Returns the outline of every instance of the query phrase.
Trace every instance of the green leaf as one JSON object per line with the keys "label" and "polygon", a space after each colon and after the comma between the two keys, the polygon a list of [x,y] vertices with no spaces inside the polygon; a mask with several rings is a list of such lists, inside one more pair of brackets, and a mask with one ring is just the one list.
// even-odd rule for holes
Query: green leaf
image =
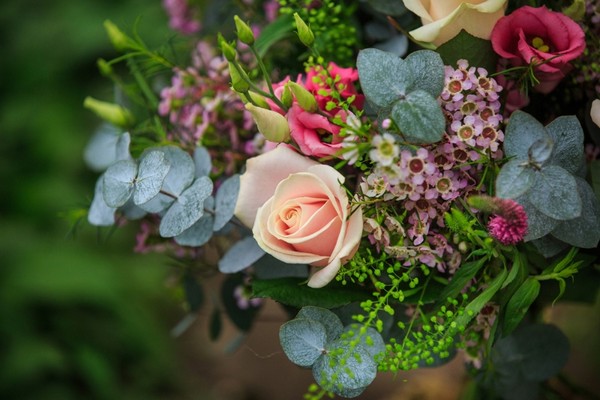
{"label": "green leaf", "polygon": [[299,318],[317,321],[321,323],[325,328],[327,336],[326,342],[329,342],[338,339],[343,330],[343,326],[341,320],[337,315],[325,308],[312,306],[306,306],[299,311],[295,318]]}
{"label": "green leaf", "polygon": [[467,305],[463,313],[456,318],[456,322],[459,327],[466,327],[468,324],[481,310],[492,298],[501,287],[506,278],[507,274],[506,268],[503,268],[501,272],[490,282],[487,288]]}
{"label": "green leaf", "polygon": [[212,164],[210,155],[207,149],[202,146],[198,146],[194,151],[193,159],[195,166],[195,177],[197,178],[203,176],[208,176],[210,173],[212,168]]}
{"label": "green leaf", "polygon": [[530,167],[526,165],[527,160],[521,159],[512,159],[502,167],[497,177],[495,185],[496,195],[501,198],[507,198],[514,199],[521,196],[530,190],[535,181],[535,171]]}
{"label": "green leaf", "polygon": [[[214,216],[210,213],[204,213],[192,226],[185,230],[180,234],[174,237],[175,242],[180,245],[196,247],[201,246],[206,243],[212,238],[213,234]],[[214,198],[211,196],[204,201],[204,209],[212,209],[214,206]]]}
{"label": "green leaf", "polygon": [[574,177],[561,167],[554,165],[550,165],[539,171],[528,195],[529,201],[541,212],[552,218],[559,220],[569,220],[580,216],[582,211],[582,202],[579,194],[577,190],[577,182]]}
{"label": "green leaf", "polygon": [[280,327],[279,336],[280,342],[285,354],[293,363],[302,367],[311,367],[324,352],[327,341],[327,336],[325,326],[317,321],[309,319],[297,318],[286,323]]}
{"label": "green leaf", "polygon": [[249,267],[255,262],[265,255],[264,250],[260,247],[252,236],[247,236],[233,245],[219,261],[218,266],[220,272],[229,274],[238,272]]}
{"label": "green leaf", "polygon": [[347,397],[350,395],[357,396],[375,379],[377,372],[377,365],[367,350],[362,345],[348,346],[347,342],[343,340],[338,340],[327,344],[325,353],[317,359],[313,366],[313,375],[317,383],[325,389],[341,396]]}
{"label": "green leaf", "polygon": [[438,52],[443,60],[445,65],[455,66],[457,61],[463,59],[468,60],[470,66],[478,67],[482,67],[492,74],[496,69],[496,63],[498,56],[494,51],[489,40],[478,38],[470,34],[463,29],[455,37],[438,47],[436,51]]}
{"label": "green leaf", "polygon": [[546,139],[548,135],[543,125],[539,122],[531,115],[522,111],[516,111],[512,114],[506,129],[504,143],[505,154],[509,157],[516,157],[520,159],[528,160],[530,147],[537,141]]}
{"label": "green leaf", "polygon": [[503,333],[505,336],[510,334],[519,324],[527,312],[530,306],[538,296],[540,289],[540,282],[536,279],[530,277],[521,285],[513,295],[507,304],[503,326]]}
{"label": "green leaf", "polygon": [[527,215],[527,233],[525,237],[525,241],[531,241],[542,237],[550,233],[558,225],[560,221],[550,217],[538,210],[528,199],[527,194],[516,199],[517,202],[524,207]]}
{"label": "green leaf", "polygon": [[440,106],[435,98],[429,93],[420,89],[411,92],[394,104],[392,110],[392,118],[400,129],[401,133],[407,141],[420,144],[433,143],[440,141],[444,135],[446,121]]}
{"label": "green leaf", "polygon": [[236,174],[230,177],[223,182],[216,193],[215,210],[215,220],[213,230],[217,231],[221,229],[230,221],[234,214],[236,204],[240,188],[240,176]]}
{"label": "green leaf", "polygon": [[210,196],[213,186],[212,181],[207,177],[200,177],[189,188],[185,190],[171,206],[162,218],[159,228],[159,232],[162,237],[173,237],[179,235],[199,220],[204,213],[204,201]]}
{"label": "green leaf", "polygon": [[577,192],[581,200],[581,216],[570,220],[560,222],[552,232],[553,236],[562,241],[574,246],[584,248],[595,248],[600,240],[600,205],[598,200],[589,184],[582,178],[576,177],[577,188]]}
{"label": "green leaf", "polygon": [[361,87],[368,101],[380,109],[391,105],[398,100],[406,96],[409,87],[413,84],[414,80],[410,67],[400,58],[395,54],[372,48],[368,48],[360,51],[357,59],[357,67],[359,75]]}
{"label": "green leaf", "polygon": [[523,254],[519,252],[515,252],[514,259],[513,263],[506,279],[503,283],[501,289],[503,289],[512,283],[516,279],[520,272],[527,273],[527,261]]}
{"label": "green leaf", "polygon": [[157,151],[152,151],[144,154],[140,161],[138,171],[137,177],[135,181],[135,189],[133,197],[134,203],[137,205],[145,203],[159,194],[165,178],[170,168],[170,164],[165,158],[164,153]]}
{"label": "green leaf", "polygon": [[306,286],[306,279],[296,278],[280,278],[282,279],[258,280],[254,280],[252,283],[254,297],[265,298],[270,298],[285,305],[300,308],[304,306],[316,306],[330,309],[348,304],[352,302],[365,300],[370,297],[368,293],[345,286],[337,285],[333,282],[325,287],[316,289]]}
{"label": "green leaf", "polygon": [[98,226],[112,226],[115,221],[115,214],[116,208],[108,206],[104,198],[104,177],[100,176],[96,183],[94,196],[88,212],[88,222],[93,225]]}
{"label": "green leaf", "polygon": [[444,304],[447,298],[454,298],[463,290],[467,283],[473,279],[477,273],[485,264],[486,260],[483,258],[477,260],[464,263],[460,266],[452,278],[452,279],[440,295],[439,298]]}
{"label": "green leaf", "polygon": [[419,50],[409,54],[404,60],[410,68],[414,80],[412,84],[409,88],[410,91],[420,89],[430,94],[433,98],[437,98],[441,93],[444,87],[445,74],[444,71],[444,63],[438,53],[430,50]]}
{"label": "green leaf", "polygon": [[222,330],[222,321],[221,314],[220,310],[216,307],[214,307],[211,313],[210,321],[209,326],[209,337],[211,341],[216,341],[218,338]]}
{"label": "green leaf", "polygon": [[282,15],[266,26],[261,32],[255,43],[255,47],[259,55],[263,57],[274,44],[283,39],[291,37],[294,35],[293,31],[294,27],[293,22],[294,20],[292,14],[285,14],[287,15]]}
{"label": "green leaf", "polygon": [[528,151],[528,156],[530,163],[533,163],[537,165],[542,165],[545,161],[549,159],[551,155],[553,150],[554,142],[548,135],[546,137],[539,139],[532,143],[532,144]]}
{"label": "green leaf", "polygon": [[550,162],[563,168],[572,174],[576,174],[581,169],[581,165],[585,162],[584,157],[584,135],[583,130],[576,116],[562,116],[557,118],[546,126],[546,130],[554,142],[554,150]]}
{"label": "green leaf", "polygon": [[115,163],[108,168],[103,175],[104,179],[103,190],[104,200],[109,207],[114,207],[116,208],[124,205],[131,196],[133,192],[135,179],[137,172],[137,164],[131,160],[123,160]]}

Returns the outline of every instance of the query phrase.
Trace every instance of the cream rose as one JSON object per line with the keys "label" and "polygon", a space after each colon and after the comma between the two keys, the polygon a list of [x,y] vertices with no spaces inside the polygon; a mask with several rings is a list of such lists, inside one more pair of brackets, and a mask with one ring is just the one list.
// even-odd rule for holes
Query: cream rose
{"label": "cream rose", "polygon": [[411,36],[418,41],[432,43],[438,46],[450,40],[463,29],[474,36],[488,40],[496,21],[504,15],[508,0],[403,0],[406,8],[418,15],[421,19],[423,26],[410,32]]}
{"label": "cream rose", "polygon": [[342,185],[344,178],[336,169],[304,157],[285,145],[281,145],[273,150],[248,160],[246,172],[241,176],[240,191],[235,213],[242,223],[252,228],[255,239],[262,249],[282,261],[293,264],[308,264],[321,268],[309,278],[308,285],[315,288],[323,287],[333,279],[343,263],[354,255],[361,239],[363,222],[361,209],[351,210],[349,199]]}

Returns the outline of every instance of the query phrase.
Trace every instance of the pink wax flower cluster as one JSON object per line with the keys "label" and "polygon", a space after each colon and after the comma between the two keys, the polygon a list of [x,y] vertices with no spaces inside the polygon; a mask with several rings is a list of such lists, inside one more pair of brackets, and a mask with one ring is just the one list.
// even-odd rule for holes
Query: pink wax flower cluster
{"label": "pink wax flower cluster", "polygon": [[[314,96],[317,103],[317,111],[305,110],[295,99],[287,113],[267,98],[270,108],[286,116],[290,129],[291,137],[304,155],[318,157],[326,157],[339,155],[343,144],[343,138],[340,134],[341,127],[333,121],[336,117],[345,122],[348,114],[340,107],[340,103],[347,102],[358,108],[362,108],[365,96],[358,94],[355,84],[358,80],[358,73],[356,69],[350,68],[342,68],[331,62],[326,69],[319,66],[309,68],[306,76],[299,75],[296,82]],[[282,81],[273,85],[276,96],[281,97],[285,85],[289,80],[289,76]]]}
{"label": "pink wax flower cluster", "polygon": [[[441,142],[421,148],[414,153],[407,150],[389,151],[393,160],[388,160],[381,151],[374,150],[369,155],[373,162],[377,165],[361,184],[362,192],[368,197],[381,197],[385,200],[397,200],[400,208],[407,210],[408,214],[402,229],[383,226],[371,220],[366,227],[371,242],[400,258],[406,259],[407,265],[416,260],[441,271],[453,270],[460,261],[459,256],[441,233],[445,225],[444,216],[456,200],[487,189],[480,182],[481,170],[489,160],[500,160],[503,155],[500,146],[505,137],[500,125],[503,119],[500,110],[499,94],[502,89],[493,78],[489,77],[485,69],[472,67],[464,60],[459,60],[457,69],[447,66],[445,72],[445,85],[439,100],[448,121],[446,134]],[[404,249],[390,248],[390,237],[399,232],[405,233],[411,244]],[[372,145],[376,147],[374,143],[379,136],[375,136]]]}
{"label": "pink wax flower cluster", "polygon": [[491,34],[491,41],[495,52],[514,66],[533,65],[535,75],[539,82],[533,89],[545,95],[553,90],[573,67],[570,62],[582,55],[586,45],[584,32],[578,24],[562,13],[552,11],[544,6],[538,8],[523,6],[506,16],[498,20]]}
{"label": "pink wax flower cluster", "polygon": [[163,6],[169,17],[169,26],[174,30],[186,35],[190,35],[200,31],[201,27],[197,11],[193,6],[189,4],[188,0],[163,0]]}

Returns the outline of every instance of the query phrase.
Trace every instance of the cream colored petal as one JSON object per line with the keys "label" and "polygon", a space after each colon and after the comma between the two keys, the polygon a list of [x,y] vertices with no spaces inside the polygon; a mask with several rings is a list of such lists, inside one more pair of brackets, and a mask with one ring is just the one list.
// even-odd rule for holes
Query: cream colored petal
{"label": "cream colored petal", "polygon": [[592,103],[590,115],[593,122],[599,127],[600,127],[600,99],[595,99]]}
{"label": "cream colored petal", "polygon": [[418,16],[429,21],[432,21],[432,17],[430,15],[428,11],[429,5],[429,0],[403,0],[404,4],[406,8],[414,13]]}

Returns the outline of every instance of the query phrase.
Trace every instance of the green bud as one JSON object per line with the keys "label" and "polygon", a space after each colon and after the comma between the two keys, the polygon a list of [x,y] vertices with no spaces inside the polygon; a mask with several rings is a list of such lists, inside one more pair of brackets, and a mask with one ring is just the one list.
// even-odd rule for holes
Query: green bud
{"label": "green bud", "polygon": [[251,28],[243,21],[236,15],[234,17],[238,39],[245,44],[250,45],[254,44],[255,38]]}
{"label": "green bud", "polygon": [[586,5],[585,4],[585,0],[574,0],[570,6],[563,8],[562,12],[567,16],[576,21],[581,21],[585,16]]}
{"label": "green bud", "polygon": [[219,34],[218,37],[218,42],[222,52],[227,61],[231,62],[235,61],[236,57],[237,54],[235,49],[231,44],[227,42],[221,34]]}
{"label": "green bud", "polygon": [[290,108],[293,102],[293,96],[292,92],[288,86],[287,84],[286,84],[283,89],[281,97],[281,101],[285,107]]}
{"label": "green bud", "polygon": [[314,42],[314,34],[305,22],[301,18],[298,13],[294,13],[294,17],[296,25],[298,35],[301,42],[307,47],[311,47]]}
{"label": "green bud", "polygon": [[246,103],[245,107],[252,115],[257,125],[259,132],[263,134],[267,140],[274,142],[286,142],[290,140],[290,129],[287,121],[285,117],[277,112],[270,110],[257,107],[250,103]]}
{"label": "green bud", "polygon": [[109,76],[113,74],[113,70],[111,65],[105,60],[101,58],[97,60],[97,65],[100,72],[103,76]]}
{"label": "green bud", "polygon": [[250,89],[249,79],[242,69],[242,74],[230,61],[229,66],[229,71],[231,79],[232,87],[235,91],[241,93],[245,93]]}
{"label": "green bud", "polygon": [[260,95],[250,91],[246,94],[252,99],[252,102],[262,108],[269,109],[270,109],[268,104],[263,96]]}
{"label": "green bud", "polygon": [[308,112],[312,113],[316,112],[317,108],[317,103],[315,97],[310,92],[300,85],[294,82],[289,81],[286,86],[290,88],[294,95],[298,103],[302,109]]}
{"label": "green bud", "polygon": [[129,110],[117,104],[101,101],[88,96],[84,101],[84,107],[90,110],[103,119],[117,126],[125,128],[130,127],[134,122],[134,118]]}
{"label": "green bud", "polygon": [[133,47],[132,44],[132,40],[126,35],[113,23],[109,20],[104,20],[104,26],[107,33],[111,42],[117,51],[123,51]]}

